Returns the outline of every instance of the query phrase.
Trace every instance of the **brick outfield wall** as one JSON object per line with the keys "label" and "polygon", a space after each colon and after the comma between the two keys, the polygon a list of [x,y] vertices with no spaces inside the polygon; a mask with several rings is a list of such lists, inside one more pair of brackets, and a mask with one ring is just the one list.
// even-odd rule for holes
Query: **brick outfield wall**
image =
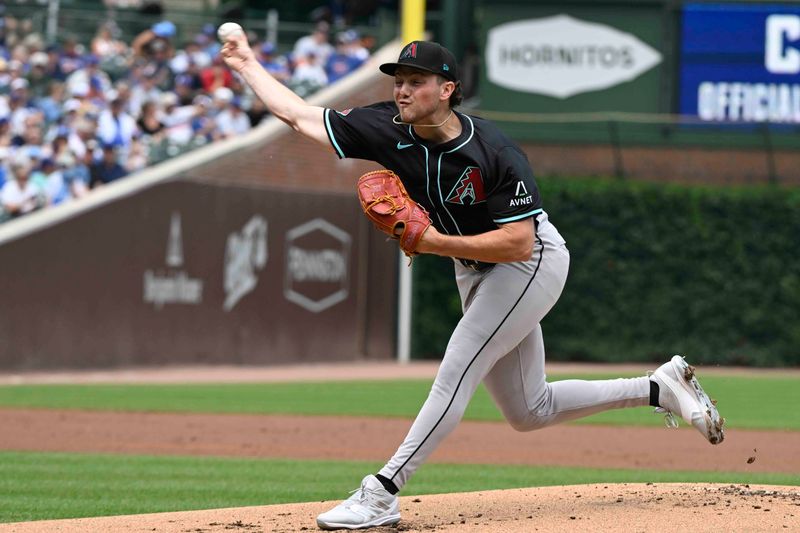
{"label": "brick outfield wall", "polygon": [[537,175],[558,176],[617,176],[620,164],[625,178],[649,181],[689,184],[709,184],[722,185],[745,184],[764,184],[770,182],[770,175],[774,172],[776,183],[795,186],[800,185],[800,153],[786,150],[773,152],[774,171],[770,169],[768,154],[764,150],[742,149],[731,150],[699,147],[644,147],[632,146],[624,148],[618,154],[619,160],[609,145],[565,145],[521,144]]}

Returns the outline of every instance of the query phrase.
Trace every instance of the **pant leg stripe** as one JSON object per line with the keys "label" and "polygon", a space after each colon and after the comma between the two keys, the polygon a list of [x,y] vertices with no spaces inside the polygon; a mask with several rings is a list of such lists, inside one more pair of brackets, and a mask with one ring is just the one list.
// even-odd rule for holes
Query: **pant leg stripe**
{"label": "pant leg stripe", "polygon": [[423,440],[389,479],[393,481],[396,476],[419,450],[433,433],[446,415],[450,408],[453,402],[462,382],[473,363],[499,330],[517,306],[534,280],[542,261],[544,249],[543,243],[537,234],[537,241],[540,246],[540,256],[533,274],[518,298],[500,323],[488,338],[470,361],[462,374],[450,400],[443,413]]}

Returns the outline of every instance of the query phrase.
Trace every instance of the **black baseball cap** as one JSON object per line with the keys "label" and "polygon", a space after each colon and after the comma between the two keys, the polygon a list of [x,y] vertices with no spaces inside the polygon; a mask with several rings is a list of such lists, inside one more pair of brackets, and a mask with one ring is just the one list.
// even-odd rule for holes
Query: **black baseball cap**
{"label": "black baseball cap", "polygon": [[383,73],[393,76],[398,67],[405,66],[431,72],[442,76],[451,81],[455,82],[459,81],[458,66],[455,58],[449,50],[438,43],[427,41],[413,41],[405,46],[401,52],[397,62],[381,64],[379,68]]}

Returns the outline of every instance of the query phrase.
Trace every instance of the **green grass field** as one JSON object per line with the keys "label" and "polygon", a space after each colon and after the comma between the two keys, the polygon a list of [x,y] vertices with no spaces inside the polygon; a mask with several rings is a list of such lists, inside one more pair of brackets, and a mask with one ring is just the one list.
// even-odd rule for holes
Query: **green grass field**
{"label": "green grass field", "polygon": [[[361,476],[382,466],[374,463],[273,460],[196,457],[163,457],[50,453],[0,452],[0,522],[197,509],[336,499]],[[219,413],[265,413],[413,417],[426,397],[431,381],[408,380],[383,382],[344,382],[291,384],[0,386],[0,407],[24,407],[134,411]],[[431,464],[420,470],[404,490],[405,495],[489,489],[602,482],[713,482],[800,485],[800,474],[677,472],[575,468]],[[800,404],[800,380],[774,377],[704,376],[702,385],[717,398],[731,428],[800,430],[800,412],[786,407]],[[593,417],[582,423],[633,425],[660,425],[663,420],[645,408],[613,411]],[[501,420],[485,389],[479,389],[464,418],[475,420]],[[550,376],[551,381],[582,376]],[[603,377],[595,375],[581,377],[594,380]]]}
{"label": "green grass field", "polygon": [[[243,506],[306,501],[337,500],[367,472],[374,472],[383,465],[375,463],[339,461],[333,462],[190,457],[164,457],[0,452],[0,522],[144,513]],[[404,495],[458,492],[536,486],[593,483],[644,482],[710,482],[800,485],[800,475],[778,474],[744,474],[546,467],[429,464],[419,471],[403,491]]]}
{"label": "green grass field", "polygon": [[[381,382],[341,382],[307,383],[154,385],[60,385],[0,386],[0,406],[129,411],[275,414],[340,415],[414,418],[430,387],[430,380],[400,380]],[[716,399],[729,427],[753,429],[781,429],[800,430],[800,411],[784,407],[800,404],[800,388],[797,379],[769,377],[733,377],[707,376],[702,379],[704,387]],[[642,426],[663,424],[661,417],[651,415],[647,408],[611,411],[577,422]],[[503,420],[485,389],[480,387],[465,414],[466,420]],[[551,381],[563,379],[599,379],[612,376],[561,376],[550,376]]]}

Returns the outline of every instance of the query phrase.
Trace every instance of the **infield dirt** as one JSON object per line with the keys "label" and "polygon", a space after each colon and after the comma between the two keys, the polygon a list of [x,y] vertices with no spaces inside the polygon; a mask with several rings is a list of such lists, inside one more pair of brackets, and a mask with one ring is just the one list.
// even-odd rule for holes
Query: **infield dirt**
{"label": "infield dirt", "polygon": [[[398,527],[380,528],[374,531],[515,532],[522,531],[800,531],[800,489],[793,487],[681,484],[607,484],[403,497],[401,503],[403,518]],[[316,459],[383,460],[390,456],[407,431],[410,421],[368,418],[174,414],[0,409],[0,449],[51,451],[269,457]],[[504,423],[464,421],[430,459],[436,462],[587,466],[607,468],[757,472],[800,472],[800,432],[729,430],[725,443],[712,447],[691,429],[635,428],[566,425],[526,434],[516,433]],[[0,532],[213,531],[269,531],[282,532],[315,530],[314,517],[333,502],[310,503],[0,525]],[[177,374],[147,370],[98,373],[0,376],[0,382],[112,382],[237,381],[234,375],[199,369],[194,375],[183,368]],[[260,372],[261,381],[347,377],[376,378],[377,368],[337,365],[332,369],[278,369]],[[431,377],[436,368],[426,364],[415,369],[386,367],[384,377]],[[253,381],[253,372],[244,368],[239,379]],[[345,442],[341,434],[361,436]]]}

